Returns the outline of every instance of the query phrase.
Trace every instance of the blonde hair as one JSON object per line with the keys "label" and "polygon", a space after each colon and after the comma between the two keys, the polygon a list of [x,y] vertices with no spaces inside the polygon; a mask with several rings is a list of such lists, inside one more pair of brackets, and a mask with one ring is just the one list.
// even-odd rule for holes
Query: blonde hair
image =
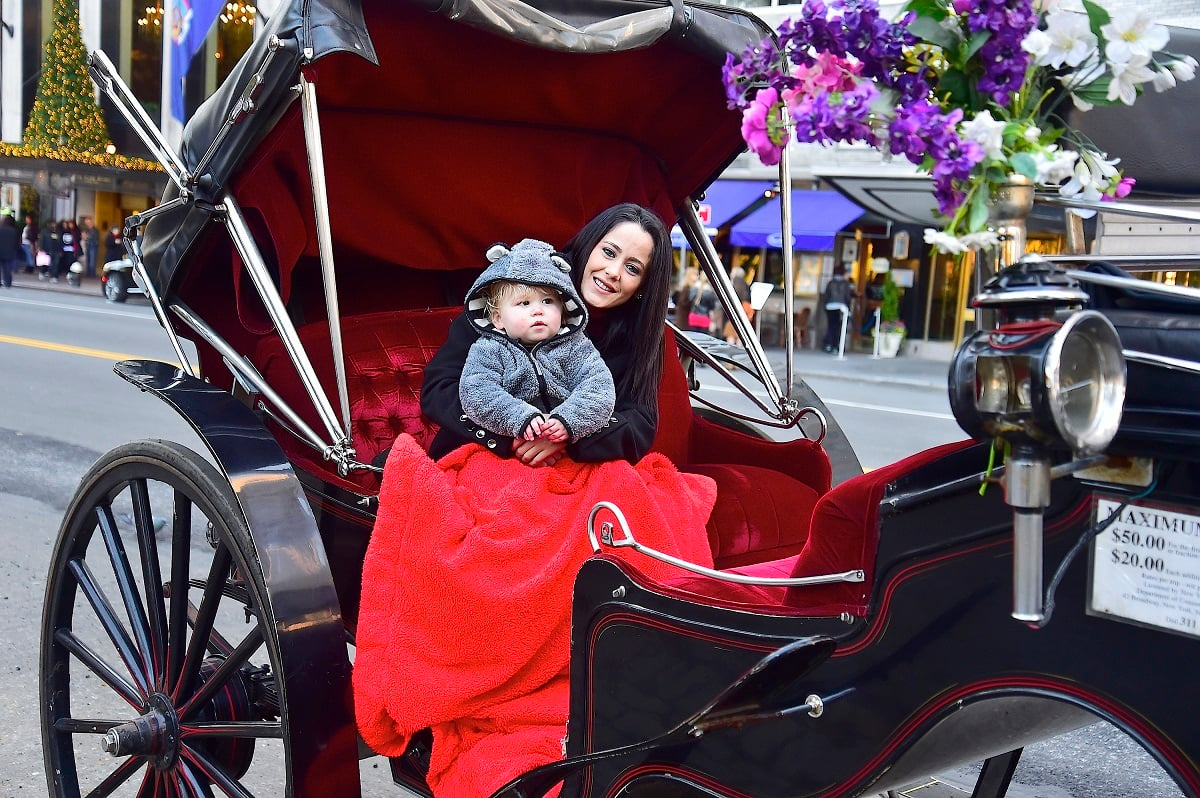
{"label": "blonde hair", "polygon": [[539,296],[543,295],[552,297],[562,305],[563,301],[559,292],[547,286],[535,285],[509,280],[499,280],[489,284],[480,290],[480,296],[484,300],[487,318],[494,322],[504,301],[512,297],[522,297],[530,295]]}

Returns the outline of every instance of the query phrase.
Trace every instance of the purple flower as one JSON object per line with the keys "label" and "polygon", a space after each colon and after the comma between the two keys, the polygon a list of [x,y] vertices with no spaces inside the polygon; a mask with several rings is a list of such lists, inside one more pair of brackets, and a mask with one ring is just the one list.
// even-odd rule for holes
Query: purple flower
{"label": "purple flower", "polygon": [[779,120],[781,104],[777,90],[773,88],[764,88],[759,91],[743,113],[741,133],[748,146],[766,166],[779,164],[783,149],[788,143],[788,133]]}

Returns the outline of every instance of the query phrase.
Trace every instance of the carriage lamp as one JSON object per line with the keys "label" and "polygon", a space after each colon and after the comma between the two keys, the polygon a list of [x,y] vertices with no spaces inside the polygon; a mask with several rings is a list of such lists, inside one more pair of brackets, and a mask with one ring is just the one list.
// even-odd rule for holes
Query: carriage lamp
{"label": "carriage lamp", "polygon": [[1014,618],[1037,623],[1043,619],[1042,576],[1042,517],[1049,502],[1051,477],[1073,469],[1050,466],[1054,452],[1066,450],[1074,461],[1103,452],[1118,430],[1125,394],[1125,366],[1118,334],[1103,314],[1079,309],[1088,296],[1067,274],[1038,256],[1028,256],[997,273],[972,301],[973,306],[996,311],[997,327],[976,332],[961,345],[951,365],[949,391],[952,410],[961,428],[976,439],[1004,440],[1012,446],[1002,479],[1006,499],[1014,513]]}

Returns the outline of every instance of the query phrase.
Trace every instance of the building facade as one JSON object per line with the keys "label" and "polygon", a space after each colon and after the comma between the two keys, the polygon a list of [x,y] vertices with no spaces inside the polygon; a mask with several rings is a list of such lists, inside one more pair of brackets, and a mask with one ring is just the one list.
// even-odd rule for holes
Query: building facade
{"label": "building facade", "polygon": [[[106,221],[115,223],[157,201],[163,185],[147,179],[125,179],[109,170],[77,170],[69,175],[53,175],[44,180],[30,179],[31,168],[9,163],[0,175],[0,205],[19,211],[23,209],[49,219],[92,218],[98,224]],[[163,89],[163,0],[78,0],[82,36],[88,51],[103,49],[152,120],[161,125]],[[0,136],[6,143],[21,144],[34,102],[42,66],[43,45],[53,29],[52,0],[1,0],[0,17]],[[217,87],[252,40],[256,26],[259,3],[228,0],[202,51],[193,59],[185,84],[185,109],[190,112]],[[148,150],[120,113],[98,96],[116,153],[150,158]]]}

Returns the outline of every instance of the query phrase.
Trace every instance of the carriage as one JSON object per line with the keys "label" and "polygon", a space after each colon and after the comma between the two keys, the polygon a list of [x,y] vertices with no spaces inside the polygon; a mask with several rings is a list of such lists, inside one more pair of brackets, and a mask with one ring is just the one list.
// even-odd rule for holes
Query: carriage
{"label": "carriage", "polygon": [[[1003,796],[1023,745],[1103,719],[1140,743],[1186,794],[1200,794],[1200,730],[1186,709],[1198,703],[1185,664],[1197,653],[1200,509],[1192,466],[1200,452],[1189,391],[1160,387],[1194,374],[1192,296],[1030,260],[999,272],[980,294],[998,324],[967,341],[952,367],[952,403],[971,440],[934,448],[865,474],[829,412],[788,364],[782,382],[769,366],[693,204],[743,149],[738,116],[727,108],[718,73],[725,56],[770,34],[759,20],[732,7],[660,0],[490,1],[299,0],[283,4],[225,83],[190,120],[178,153],[166,144],[101,52],[90,60],[96,84],[134,123],[171,178],[161,205],[127,221],[129,257],[179,362],[122,361],[116,374],[177,410],[207,446],[204,456],[170,441],[132,441],[106,454],[87,472],[69,505],[52,559],[42,626],[40,709],[49,793],[58,796],[358,796],[360,758],[371,756],[356,734],[351,686],[363,563],[377,512],[380,471],[371,461],[402,432],[426,444],[434,432],[418,404],[423,368],[444,338],[490,243],[533,236],[561,243],[598,210],[628,199],[678,221],[746,346],[742,350],[668,327],[656,451],[717,481],[719,506],[709,527],[714,569],[680,566],[677,578],[651,580],[623,548],[653,559],[623,518],[619,497],[596,506],[586,530],[596,553],[578,572],[572,610],[570,729],[562,760],[522,775],[499,794],[737,796],[877,794],[956,764],[986,760],[975,794]],[[698,362],[742,388],[758,412],[729,411],[696,398]],[[426,795],[427,739],[419,735],[388,764],[395,783]],[[1010,442],[1008,460],[989,465],[996,439]]]}

